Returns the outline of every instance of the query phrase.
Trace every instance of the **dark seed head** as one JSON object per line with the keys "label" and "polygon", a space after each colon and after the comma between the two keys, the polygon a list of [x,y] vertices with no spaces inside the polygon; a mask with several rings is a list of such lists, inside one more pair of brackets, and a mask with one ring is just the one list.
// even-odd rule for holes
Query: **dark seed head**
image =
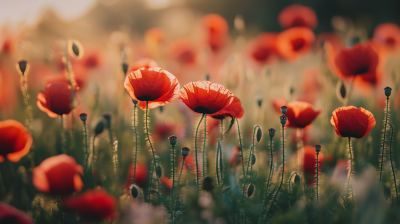
{"label": "dark seed head", "polygon": [[104,123],[108,122],[103,119],[101,119],[96,125],[94,132],[95,132],[95,137],[100,134],[104,131],[105,124]]}
{"label": "dark seed head", "polygon": [[18,62],[18,64],[19,68],[23,75],[25,73],[27,66],[27,61],[26,60],[22,60]]}
{"label": "dark seed head", "polygon": [[285,115],[287,112],[287,107],[286,106],[282,106],[281,109],[282,114]]}
{"label": "dark seed head", "polygon": [[82,113],[79,115],[81,120],[84,122],[86,122],[87,118],[87,114],[86,113]]}
{"label": "dark seed head", "polygon": [[109,113],[105,113],[101,116],[107,121],[107,122],[106,126],[109,130],[111,126],[111,121],[112,115]]}
{"label": "dark seed head", "polygon": [[254,184],[250,184],[247,190],[247,196],[250,197],[251,197],[254,192],[255,188]]}
{"label": "dark seed head", "polygon": [[182,147],[181,152],[183,159],[187,158],[186,157],[189,153],[190,149],[186,147]]}
{"label": "dark seed head", "polygon": [[175,146],[175,145],[177,142],[177,137],[173,135],[167,138],[169,139],[171,145],[174,146]]}
{"label": "dark seed head", "polygon": [[285,125],[287,121],[287,117],[285,115],[281,115],[283,116],[280,116],[280,121],[283,127]]}
{"label": "dark seed head", "polygon": [[321,145],[316,145],[315,148],[315,150],[318,154],[321,150]]}
{"label": "dark seed head", "polygon": [[132,101],[135,105],[139,102],[137,100],[132,99]]}
{"label": "dark seed head", "polygon": [[392,94],[391,93],[392,89],[389,87],[385,87],[384,90],[385,95],[388,97]]}
{"label": "dark seed head", "polygon": [[136,186],[134,184],[131,189],[131,194],[133,198],[137,198],[138,194],[138,190]]}
{"label": "dark seed head", "polygon": [[257,101],[258,107],[259,105],[260,109],[263,101],[262,99],[258,99]]}
{"label": "dark seed head", "polygon": [[274,136],[276,132],[276,130],[272,128],[271,128],[268,130],[269,134],[269,135],[271,138],[274,137]]}
{"label": "dark seed head", "polygon": [[122,69],[125,75],[127,74],[128,68],[128,64],[124,62],[123,64],[122,62]]}

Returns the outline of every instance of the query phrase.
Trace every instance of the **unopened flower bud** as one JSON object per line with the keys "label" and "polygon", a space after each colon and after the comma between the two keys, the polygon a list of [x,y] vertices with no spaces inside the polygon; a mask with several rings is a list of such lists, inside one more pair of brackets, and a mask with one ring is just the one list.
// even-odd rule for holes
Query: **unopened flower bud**
{"label": "unopened flower bud", "polygon": [[321,150],[321,145],[315,145],[315,150],[318,154]]}
{"label": "unopened flower bud", "polygon": [[287,107],[286,106],[282,106],[281,109],[282,114],[285,115],[287,112]]}
{"label": "unopened flower bud", "polygon": [[23,75],[25,73],[27,66],[27,61],[26,60],[22,60],[18,62],[18,65],[21,72]]}
{"label": "unopened flower bud", "polygon": [[183,159],[187,158],[186,157],[189,153],[190,149],[186,147],[182,147],[181,152]]}
{"label": "unopened flower bud", "polygon": [[95,132],[95,137],[100,134],[104,131],[105,124],[103,123],[108,122],[103,119],[101,119],[96,125],[94,132]]}
{"label": "unopened flower bud", "polygon": [[127,74],[128,68],[128,63],[127,65],[124,61],[124,63],[122,63],[122,69],[125,75]]}
{"label": "unopened flower bud", "polygon": [[247,190],[247,196],[250,197],[251,197],[254,192],[255,188],[254,184],[250,184]]}
{"label": "unopened flower bud", "polygon": [[111,119],[112,115],[109,113],[105,113],[101,116],[107,121],[107,122],[106,126],[109,130],[111,126]]}
{"label": "unopened flower bud", "polygon": [[134,184],[131,189],[131,194],[133,198],[137,198],[138,194],[138,190],[136,186]]}
{"label": "unopened flower bud", "polygon": [[159,106],[159,109],[162,114],[163,111],[164,106],[163,108],[163,106]]}
{"label": "unopened flower bud", "polygon": [[268,130],[270,138],[273,138],[276,132],[276,130],[272,128],[271,128]]}
{"label": "unopened flower bud", "polygon": [[387,97],[388,98],[391,94],[392,89],[389,87],[385,87],[384,90],[384,92]]}
{"label": "unopened flower bud", "polygon": [[259,105],[260,109],[263,101],[262,99],[258,99],[257,101],[258,107]]}
{"label": "unopened flower bud", "polygon": [[256,162],[256,158],[255,154],[252,154],[251,159],[251,165],[254,165]]}
{"label": "unopened flower bud", "polygon": [[87,114],[86,113],[82,113],[79,115],[81,120],[82,121],[85,123],[87,119]]}
{"label": "unopened flower bud", "polygon": [[177,141],[177,137],[173,135],[167,138],[169,139],[171,145],[174,146],[176,145]]}
{"label": "unopened flower bud", "polygon": [[210,176],[206,176],[203,181],[203,186],[202,184],[203,190],[204,190],[208,192],[212,191],[212,190],[214,187],[212,183],[212,178]]}
{"label": "unopened flower bud", "polygon": [[261,128],[258,128],[256,138],[257,136],[257,142],[261,142],[260,141],[262,137],[262,132]]}
{"label": "unopened flower bud", "polygon": [[132,98],[132,102],[134,103],[135,106],[138,102],[138,101],[133,99]]}
{"label": "unopened flower bud", "polygon": [[209,81],[210,79],[210,78],[209,74],[206,74],[206,80]]}
{"label": "unopened flower bud", "polygon": [[162,175],[162,169],[160,165],[159,164],[156,168],[156,174],[159,179]]}
{"label": "unopened flower bud", "polygon": [[294,182],[295,184],[299,184],[301,179],[300,180],[300,176],[296,174],[294,178]]}

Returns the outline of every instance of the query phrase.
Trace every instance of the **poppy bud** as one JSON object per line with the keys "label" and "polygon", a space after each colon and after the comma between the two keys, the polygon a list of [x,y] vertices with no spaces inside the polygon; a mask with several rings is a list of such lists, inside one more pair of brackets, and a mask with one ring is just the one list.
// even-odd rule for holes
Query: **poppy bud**
{"label": "poppy bud", "polygon": [[134,184],[131,189],[131,193],[132,197],[137,198],[138,194],[138,190],[136,186]]}
{"label": "poppy bud", "polygon": [[268,130],[270,138],[273,138],[276,132],[276,130],[272,128],[271,128]]}
{"label": "poppy bud", "polygon": [[247,190],[247,196],[250,197],[251,197],[254,192],[255,188],[254,184],[250,184]]}
{"label": "poppy bud", "polygon": [[321,150],[321,146],[320,145],[316,145],[315,148],[315,150],[318,154]]}
{"label": "poppy bud", "polygon": [[22,60],[18,62],[19,68],[22,74],[24,75],[25,72],[27,67],[27,61],[26,60]]}
{"label": "poppy bud", "polygon": [[87,119],[87,114],[86,113],[82,113],[79,115],[81,120],[82,121],[85,123]]}
{"label": "poppy bud", "polygon": [[124,74],[127,74],[128,68],[128,63],[127,65],[124,61],[124,63],[122,63],[122,67]]}
{"label": "poppy bud", "polygon": [[343,82],[342,83],[340,89],[340,94],[343,99],[346,97],[346,89]]}
{"label": "poppy bud", "polygon": [[139,102],[137,100],[132,99],[132,101],[135,105]]}
{"label": "poppy bud", "polygon": [[101,116],[107,121],[107,122],[106,126],[109,130],[111,126],[111,119],[112,115],[109,113],[105,113]]}
{"label": "poppy bud", "polygon": [[280,116],[280,121],[282,125],[282,127],[284,127],[287,121],[287,117],[285,115],[281,115],[283,116]]}
{"label": "poppy bud", "polygon": [[105,124],[104,125],[105,121],[103,119],[101,120],[97,123],[94,131],[95,133],[95,137],[103,132]]}
{"label": "poppy bud", "polygon": [[171,145],[174,146],[175,146],[175,145],[177,142],[177,137],[173,135],[167,138],[169,139]]}
{"label": "poppy bud", "polygon": [[257,142],[261,142],[260,141],[262,137],[262,132],[261,128],[258,128],[257,133]]}
{"label": "poppy bud", "polygon": [[263,100],[262,99],[258,99],[257,102],[258,105],[261,109],[262,102]]}
{"label": "poppy bud", "polygon": [[202,184],[203,190],[210,192],[211,190],[212,192],[212,190],[214,187],[212,183],[212,178],[210,176],[206,176],[203,181],[203,186]]}
{"label": "poppy bud", "polygon": [[187,158],[186,157],[189,153],[190,149],[186,147],[182,147],[181,152],[183,159]]}
{"label": "poppy bud", "polygon": [[79,48],[76,44],[77,43],[72,43],[72,51],[75,55],[75,57],[76,55],[78,58],[80,53]]}
{"label": "poppy bud", "polygon": [[206,80],[209,81],[210,79],[210,78],[209,74],[206,74]]}
{"label": "poppy bud", "polygon": [[163,106],[159,106],[159,109],[162,114],[163,111],[164,106],[163,108]]}
{"label": "poppy bud", "polygon": [[385,87],[384,90],[384,92],[387,97],[388,99],[391,94],[392,89],[389,87]]}
{"label": "poppy bud", "polygon": [[300,182],[300,176],[296,174],[294,178],[294,182],[295,184],[299,184]]}
{"label": "poppy bud", "polygon": [[156,168],[156,174],[159,179],[162,175],[162,169],[160,165],[159,164]]}
{"label": "poppy bud", "polygon": [[287,112],[287,107],[286,106],[282,106],[281,109],[282,114],[285,115]]}
{"label": "poppy bud", "polygon": [[254,165],[256,162],[256,158],[255,154],[252,154],[251,160],[251,164]]}
{"label": "poppy bud", "polygon": [[294,88],[292,86],[290,89],[290,94],[292,95],[294,92]]}

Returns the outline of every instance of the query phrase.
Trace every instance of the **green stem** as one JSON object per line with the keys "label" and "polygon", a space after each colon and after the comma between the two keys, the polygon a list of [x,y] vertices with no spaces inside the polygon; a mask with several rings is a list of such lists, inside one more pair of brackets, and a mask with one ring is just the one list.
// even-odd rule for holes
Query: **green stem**
{"label": "green stem", "polygon": [[[244,165],[244,160],[242,144],[240,131],[240,127],[238,119],[236,118],[237,127],[239,140],[239,144],[240,148],[239,148],[241,155],[242,163],[243,177],[245,180],[246,176]],[[246,181],[244,181],[243,191],[243,195],[245,191],[245,187]]]}
{"label": "green stem", "polygon": [[270,163],[270,167],[269,174],[267,182],[266,189],[264,197],[264,208],[266,205],[266,197],[268,193],[269,187],[270,182],[272,174],[273,160],[273,150],[272,145],[273,141],[272,140],[272,136],[270,139],[270,158],[271,162]]}
{"label": "green stem", "polygon": [[[175,155],[174,153],[175,149],[173,144],[172,147],[172,183],[171,196],[172,200],[174,198],[174,194],[175,178]],[[174,214],[174,210],[175,208],[174,204],[171,204],[171,207],[172,215]]]}
{"label": "green stem", "polygon": [[61,121],[61,135],[62,149],[62,153],[66,154],[65,138],[65,136],[63,124],[63,116],[62,114],[60,115]]}
{"label": "green stem", "polygon": [[87,126],[85,120],[83,123],[84,127],[84,131],[85,145],[85,154],[86,158],[85,163],[85,171],[87,166],[88,160],[88,146],[87,131]]}
{"label": "green stem", "polygon": [[354,80],[356,76],[357,75],[354,75],[351,82],[349,92],[346,100],[344,105],[347,106],[349,104],[351,95],[352,95],[353,87]]}
{"label": "green stem", "polygon": [[219,156],[220,163],[220,167],[219,171],[220,170],[221,181],[221,185],[222,187],[223,177],[223,166],[222,151],[222,143],[224,134],[224,130],[223,121],[225,119],[221,119],[221,134],[220,132],[221,138],[221,142]]}
{"label": "green stem", "polygon": [[318,156],[319,158],[319,152],[316,152],[316,169],[317,167],[316,174],[316,193],[317,201],[319,200],[318,187],[319,181],[318,177],[319,173],[319,161]]}
{"label": "green stem", "polygon": [[[352,171],[352,156],[351,141],[350,137],[348,137],[348,145],[349,149],[350,163],[350,170],[348,180],[347,191],[346,193],[348,197],[349,192],[348,192],[350,187]],[[353,198],[353,190],[351,186],[351,192]]]}
{"label": "green stem", "polygon": [[[145,124],[147,140],[148,140],[150,147],[152,151],[153,161],[153,169],[151,173],[151,177],[152,176],[154,171],[156,168],[156,162],[154,149],[152,145],[152,143],[149,136],[148,125],[148,116],[149,110],[148,105],[148,101],[146,101],[146,105],[145,118]],[[149,191],[149,202],[150,200],[150,195],[151,195]],[[151,187],[151,181],[150,183],[150,189]],[[158,176],[156,175],[157,176],[157,180],[158,180]]]}
{"label": "green stem", "polygon": [[197,192],[199,189],[199,183],[200,185],[199,178],[198,166],[197,149],[197,136],[199,127],[201,123],[201,122],[206,115],[207,114],[203,114],[201,118],[202,119],[200,119],[195,132],[195,154],[196,170],[196,175],[197,187],[196,185]]}
{"label": "green stem", "polygon": [[387,127],[388,115],[388,111],[389,97],[387,97],[386,107],[385,116],[385,123],[383,133],[382,149],[381,156],[380,173],[379,178],[380,182],[382,179],[382,175],[384,160],[384,152],[385,148],[386,134]]}
{"label": "green stem", "polygon": [[207,131],[206,124],[206,117],[208,116],[204,116],[204,133],[202,154],[203,158],[203,179],[206,175],[206,169],[205,169],[207,165],[205,150],[206,142],[206,129]]}
{"label": "green stem", "polygon": [[271,204],[265,219],[265,224],[267,220],[272,207],[276,199],[277,195],[283,184],[284,177],[285,165],[285,151],[284,146],[285,138],[284,140],[285,128],[284,130],[285,126],[283,123],[282,128],[282,159],[283,157],[282,164],[282,175],[280,184],[277,190],[274,195],[274,197]]}
{"label": "green stem", "polygon": [[217,182],[219,186],[220,184],[219,173],[218,166],[218,162],[219,158],[218,158],[219,156],[221,145],[220,141],[222,140],[218,139],[217,149],[216,156],[216,168]]}
{"label": "green stem", "polygon": [[[176,191],[172,199],[172,206],[174,209],[175,205],[175,198],[178,192],[179,188],[180,181],[183,168],[184,162],[185,164],[185,158],[187,157],[183,157],[182,163],[181,165],[180,172],[178,177],[177,188],[176,186]],[[174,221],[172,218],[172,222],[174,223]]]}
{"label": "green stem", "polygon": [[[97,136],[94,136],[93,139],[92,154],[92,160],[90,165],[91,169],[92,170],[93,170],[93,166],[95,157],[95,137]],[[89,155],[88,156],[89,158]]]}
{"label": "green stem", "polygon": [[389,124],[391,128],[391,138],[389,148],[390,155],[389,153],[390,158],[392,171],[393,177],[394,186],[396,194],[396,199],[398,199],[398,194],[397,183],[395,173],[392,157],[392,149],[391,151],[392,147],[391,148],[392,144],[392,143],[394,131],[393,127],[391,123],[389,123]]}
{"label": "green stem", "polygon": [[136,114],[137,108],[136,104],[134,104],[133,115],[133,125],[134,133],[135,143],[134,160],[134,164],[135,168],[134,166],[133,180],[133,184],[135,184],[136,170],[137,153],[137,137],[136,120]]}

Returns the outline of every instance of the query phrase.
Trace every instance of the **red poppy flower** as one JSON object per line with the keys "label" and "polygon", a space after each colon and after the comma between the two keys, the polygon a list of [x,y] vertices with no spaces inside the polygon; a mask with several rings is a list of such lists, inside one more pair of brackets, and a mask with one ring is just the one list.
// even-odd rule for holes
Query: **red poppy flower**
{"label": "red poppy flower", "polygon": [[[55,118],[60,115],[69,114],[75,107],[71,94],[71,87],[69,84],[62,82],[54,82],[49,84],[45,88],[45,92],[40,91],[37,96],[37,104],[39,109],[47,113],[49,117]],[[75,89],[75,97],[76,101],[80,106],[80,100],[76,93]]]}
{"label": "red poppy flower", "polygon": [[189,42],[188,40],[184,39],[178,39],[169,46],[169,54],[172,59],[176,60],[179,64],[186,65],[192,65],[196,63],[197,51],[194,45]]}
{"label": "red poppy flower", "polygon": [[[311,184],[315,182],[315,176],[317,171],[316,166],[316,154],[315,147],[307,145],[303,147],[303,161],[302,168],[304,172],[309,175],[305,175],[306,179],[306,183]],[[322,168],[324,163],[324,156],[322,152],[320,152],[318,158],[318,166],[320,172]]]}
{"label": "red poppy flower", "polygon": [[24,126],[24,125],[17,121],[13,120],[7,120],[3,121],[0,121],[0,162],[4,162],[5,158],[13,162],[17,162],[28,153],[31,147],[32,143],[32,137],[30,133]]}
{"label": "red poppy flower", "polygon": [[338,108],[332,112],[332,116],[330,122],[333,125],[338,136],[343,137],[353,137],[359,139],[361,139],[368,135],[371,130],[376,124],[375,118],[371,112],[361,107],[357,109],[356,107],[352,106],[346,106]]}
{"label": "red poppy flower", "polygon": [[12,223],[19,224],[31,224],[33,223],[30,217],[25,213],[11,206],[6,203],[2,202],[0,202],[0,223],[8,224],[6,223],[14,224]]}
{"label": "red poppy flower", "polygon": [[309,125],[310,125],[313,120],[318,116],[321,111],[322,110],[315,110],[312,105],[306,102],[298,101],[294,101],[286,104],[287,108],[287,113],[285,114],[288,119],[288,123],[286,125],[287,127],[304,128]]}
{"label": "red poppy flower", "polygon": [[359,76],[363,80],[374,84],[378,82],[377,71],[378,62],[379,58],[378,55],[369,45],[365,44],[357,44],[350,48],[343,48],[338,51],[335,58],[335,64],[337,68],[338,72],[338,76],[341,78],[352,78],[355,76]]}
{"label": "red poppy flower", "polygon": [[377,26],[374,31],[373,42],[383,47],[388,50],[398,50],[400,46],[400,30],[399,26],[393,23],[384,23]]}
{"label": "red poppy flower", "polygon": [[175,130],[175,126],[176,127],[174,122],[164,122],[156,121],[154,134],[152,136],[153,140],[156,141],[161,141],[167,139],[167,137]]}
{"label": "red poppy flower", "polygon": [[162,177],[158,180],[161,181],[159,182],[163,184],[165,188],[166,194],[170,194],[172,187],[172,180],[166,177]]}
{"label": "red poppy flower", "polygon": [[215,52],[222,48],[226,41],[229,28],[227,21],[221,16],[217,14],[209,14],[204,17],[202,21],[204,29],[205,29],[206,33],[206,39],[207,43],[214,52]]}
{"label": "red poppy flower", "polygon": [[[136,164],[137,170],[135,176],[135,184],[142,188],[145,186],[148,176],[148,168],[146,164],[141,162],[137,162]],[[130,187],[133,183],[133,177],[135,169],[135,165],[133,162],[129,167],[125,184],[124,183],[123,188],[129,191]]]}
{"label": "red poppy flower", "polygon": [[78,165],[73,157],[69,156],[65,154],[54,156],[43,160],[41,164],[33,169],[33,185],[39,190],[45,193],[57,195],[66,195],[70,194],[74,192],[78,192],[83,188],[83,183],[79,174],[83,175],[83,170],[82,166]]}
{"label": "red poppy flower", "polygon": [[281,107],[286,105],[286,101],[285,98],[281,97],[278,97],[274,99],[273,98],[272,102],[271,102],[274,109],[277,113],[281,114]]}
{"label": "red poppy flower", "polygon": [[135,100],[139,101],[139,105],[142,110],[146,110],[146,101],[148,101],[148,105],[149,109],[151,109],[168,104],[178,97],[178,94],[180,87],[179,83],[175,76],[167,71],[160,68],[142,68],[130,73],[125,79],[124,86],[131,98]]}
{"label": "red poppy flower", "polygon": [[226,107],[218,112],[215,113],[210,115],[212,117],[216,119],[222,119],[226,117],[236,118],[241,119],[239,118],[243,117],[244,111],[241,105],[241,103],[240,99],[235,96],[232,102]]}
{"label": "red poppy flower", "polygon": [[306,53],[310,51],[315,40],[315,36],[312,30],[308,28],[304,27],[293,27],[281,32],[277,38],[277,48],[281,56],[288,60],[295,60],[301,55]]}
{"label": "red poppy flower", "polygon": [[213,114],[223,109],[229,105],[234,100],[234,95],[225,87],[219,84],[214,83],[207,81],[198,81],[196,82],[191,82],[182,87],[179,93],[179,98],[192,110],[197,113],[206,114]]}
{"label": "red poppy flower", "polygon": [[83,67],[85,69],[95,69],[100,67],[104,64],[104,60],[102,56],[103,54],[99,47],[98,47],[94,45],[88,45],[83,48],[82,46],[82,49],[83,53],[82,58],[77,59],[72,57],[70,57],[70,58],[73,70],[77,66]]}
{"label": "red poppy flower", "polygon": [[154,60],[147,58],[143,58],[141,59],[140,59],[131,65],[130,65],[128,70],[127,73],[128,74],[141,68],[153,68],[158,67],[158,65]]}
{"label": "red poppy flower", "polygon": [[313,29],[316,28],[317,24],[318,23],[316,14],[312,8],[304,6],[300,4],[295,4],[288,6],[283,9],[278,16],[278,21],[280,25],[284,28],[297,27],[297,26],[308,27]]}
{"label": "red poppy flower", "polygon": [[247,54],[256,62],[260,64],[264,64],[270,62],[275,57],[277,53],[276,44],[277,34],[275,33],[269,33],[265,32],[260,34],[253,40],[249,43],[248,50]]}
{"label": "red poppy flower", "polygon": [[236,145],[238,146],[235,146],[232,152],[232,154],[228,162],[230,166],[236,166],[242,161],[240,157],[240,153],[239,151],[240,145]]}
{"label": "red poppy flower", "polygon": [[64,199],[65,206],[78,212],[81,216],[90,221],[99,221],[104,219],[113,220],[115,217],[117,202],[115,198],[107,193],[106,191],[102,190],[88,190],[83,193],[75,197]]}

